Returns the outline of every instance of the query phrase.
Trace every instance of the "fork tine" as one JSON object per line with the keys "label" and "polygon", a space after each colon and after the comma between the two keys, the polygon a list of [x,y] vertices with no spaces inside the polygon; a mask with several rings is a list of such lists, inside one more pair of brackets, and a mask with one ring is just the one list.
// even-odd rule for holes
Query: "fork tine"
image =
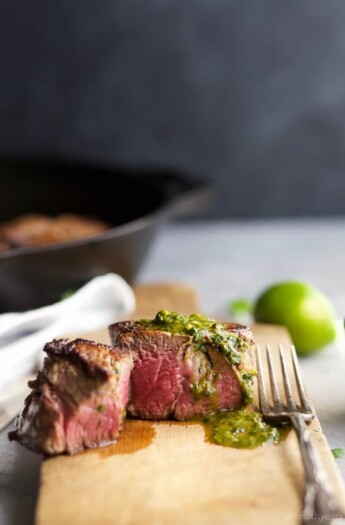
{"label": "fork tine", "polygon": [[256,352],[256,356],[258,375],[258,384],[259,402],[262,413],[266,413],[270,412],[270,408],[267,400],[266,389],[265,384],[263,378],[263,369],[261,357],[261,350],[259,346],[257,346]]}
{"label": "fork tine", "polygon": [[279,344],[279,351],[281,363],[283,378],[285,392],[286,396],[287,406],[290,412],[296,412],[297,410],[295,402],[292,394],[291,385],[287,369],[287,366],[282,344]]}
{"label": "fork tine", "polygon": [[282,404],[281,404],[279,392],[275,375],[273,365],[270,346],[267,343],[266,347],[267,357],[271,387],[272,397],[273,398],[274,408],[276,412],[282,412],[283,410]]}
{"label": "fork tine", "polygon": [[296,381],[299,393],[301,404],[303,411],[309,412],[313,412],[310,406],[306,395],[301,377],[300,372],[297,356],[295,346],[291,344],[291,352],[294,370],[295,372]]}

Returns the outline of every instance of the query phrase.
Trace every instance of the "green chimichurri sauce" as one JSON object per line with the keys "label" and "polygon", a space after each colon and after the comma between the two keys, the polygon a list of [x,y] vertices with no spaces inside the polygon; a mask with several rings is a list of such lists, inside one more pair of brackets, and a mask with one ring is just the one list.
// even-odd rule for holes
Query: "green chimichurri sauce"
{"label": "green chimichurri sauce", "polygon": [[226,325],[204,316],[200,314],[194,314],[187,316],[166,310],[161,310],[152,321],[144,319],[138,322],[149,329],[163,329],[171,333],[179,333],[191,336],[196,348],[207,353],[207,345],[210,344],[223,353],[227,361],[233,365],[237,365],[241,363],[243,350],[247,345],[241,338],[229,331]]}
{"label": "green chimichurri sauce", "polygon": [[277,444],[284,438],[289,428],[289,425],[273,425],[264,421],[261,413],[246,411],[248,410],[237,410],[235,411],[219,412],[206,417],[205,420],[210,433],[210,440],[215,443],[225,446],[236,448],[253,448],[272,443]]}
{"label": "green chimichurri sauce", "polygon": [[[209,346],[211,346],[219,352],[223,354],[226,361],[232,366],[238,377],[242,387],[243,392],[244,404],[247,405],[253,402],[254,395],[252,383],[252,379],[256,372],[256,370],[240,368],[244,355],[250,346],[250,344],[236,334],[231,332],[226,324],[218,322],[215,320],[199,314],[193,314],[189,316],[185,316],[176,312],[171,312],[167,310],[160,310],[153,320],[143,319],[138,321],[140,325],[148,329],[155,330],[162,330],[172,333],[184,334],[190,336],[193,342],[196,351],[200,351],[207,355]],[[212,395],[215,391],[213,383],[215,378],[211,376],[210,371],[206,371],[193,386],[192,391],[197,398]]]}

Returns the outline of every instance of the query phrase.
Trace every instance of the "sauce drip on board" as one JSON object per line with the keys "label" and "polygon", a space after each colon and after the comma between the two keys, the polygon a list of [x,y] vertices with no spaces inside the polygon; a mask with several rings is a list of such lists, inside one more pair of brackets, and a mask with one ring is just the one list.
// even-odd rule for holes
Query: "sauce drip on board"
{"label": "sauce drip on board", "polygon": [[272,443],[277,444],[285,437],[290,427],[289,425],[272,424],[265,422],[261,413],[242,409],[231,411],[221,411],[206,417],[205,420],[209,435],[210,441],[224,446],[236,448],[245,448],[249,449]]}

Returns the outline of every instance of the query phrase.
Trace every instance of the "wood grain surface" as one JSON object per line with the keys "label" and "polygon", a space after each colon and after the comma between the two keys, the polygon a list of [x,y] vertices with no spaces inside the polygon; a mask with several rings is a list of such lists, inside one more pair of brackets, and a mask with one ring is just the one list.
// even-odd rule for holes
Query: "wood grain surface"
{"label": "wood grain surface", "polygon": [[[157,422],[128,420],[117,444],[101,449],[87,451],[72,457],[61,456],[43,461],[41,473],[41,482],[36,517],[36,525],[181,525],[227,525],[231,523],[238,525],[299,524],[303,491],[303,472],[298,445],[293,431],[282,443],[251,450],[232,449],[209,443],[204,427],[201,423]],[[137,288],[138,303],[137,318],[143,314],[151,317],[162,306],[190,312],[198,310],[195,292],[186,286],[156,285]],[[312,436],[333,486],[341,501],[345,501],[345,489],[317,418],[310,426]],[[279,341],[288,347],[290,340],[288,333],[281,327],[267,325],[253,326],[254,337],[261,346],[268,342],[275,348]],[[102,342],[109,342],[107,330],[88,335]]]}

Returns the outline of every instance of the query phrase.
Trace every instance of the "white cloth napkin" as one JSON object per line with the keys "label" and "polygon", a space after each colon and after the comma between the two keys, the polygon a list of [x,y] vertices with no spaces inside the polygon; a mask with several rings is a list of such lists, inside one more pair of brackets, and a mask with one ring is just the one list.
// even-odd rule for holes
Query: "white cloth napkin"
{"label": "white cloth napkin", "polygon": [[119,276],[115,274],[109,274],[93,279],[69,298],[52,305],[22,313],[7,313],[0,316],[0,391],[15,380],[31,372],[37,367],[44,343],[63,334],[88,332],[99,329],[132,313],[135,307],[135,296],[128,284]]}

